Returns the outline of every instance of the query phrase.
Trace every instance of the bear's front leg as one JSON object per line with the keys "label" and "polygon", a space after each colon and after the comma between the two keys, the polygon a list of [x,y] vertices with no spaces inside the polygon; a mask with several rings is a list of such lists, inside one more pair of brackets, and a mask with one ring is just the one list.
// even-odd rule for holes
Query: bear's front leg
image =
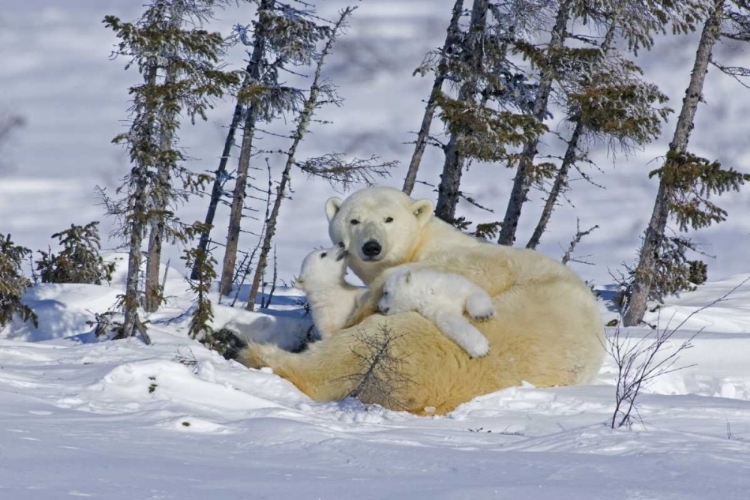
{"label": "bear's front leg", "polygon": [[434,318],[435,324],[442,333],[455,342],[461,347],[473,358],[478,358],[487,355],[489,351],[489,341],[485,336],[462,316],[458,316],[450,314],[443,314]]}
{"label": "bear's front leg", "polygon": [[487,293],[480,289],[468,297],[466,301],[465,308],[471,318],[476,321],[486,321],[492,319],[496,314],[491,297]]}

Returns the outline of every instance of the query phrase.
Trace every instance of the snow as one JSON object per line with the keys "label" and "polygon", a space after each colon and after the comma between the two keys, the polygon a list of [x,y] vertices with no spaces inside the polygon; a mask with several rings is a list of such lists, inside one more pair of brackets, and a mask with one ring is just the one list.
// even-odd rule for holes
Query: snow
{"label": "snow", "polygon": [[[14,322],[0,332],[0,500],[57,500],[67,498],[132,499],[373,499],[690,500],[750,498],[750,291],[747,283],[720,302],[713,302],[748,279],[747,193],[724,195],[720,204],[730,212],[727,222],[698,234],[709,255],[709,282],[647,314],[646,321],[663,329],[679,326],[670,348],[700,332],[678,359],[679,370],[655,379],[640,398],[642,422],[629,429],[610,430],[617,367],[608,357],[594,385],[562,388],[516,387],[478,397],[446,416],[427,418],[365,406],[354,400],[317,404],[270,370],[249,370],[206,349],[185,334],[192,297],[187,293],[177,247],[166,249],[172,263],[166,289],[167,305],[148,318],[153,345],[147,347],[138,340],[98,341],[88,321],[112,307],[124,284],[121,267],[111,286],[38,284],[23,297],[39,316],[39,328]],[[109,143],[126,126],[127,88],[138,79],[134,71],[123,72],[124,60],[108,60],[115,39],[100,23],[106,13],[132,19],[141,7],[141,0],[29,0],[7,3],[0,13],[0,112],[20,113],[27,121],[0,157],[0,232],[33,249],[47,249],[51,234],[69,226],[101,219],[103,237],[111,227],[93,197],[95,184],[112,190],[129,167],[124,152]],[[326,72],[346,100],[343,107],[326,109],[319,117],[334,123],[314,130],[303,145],[302,157],[341,151],[351,155],[401,160],[401,167],[382,184],[399,187],[411,152],[410,133],[418,128],[431,80],[411,76],[427,51],[441,45],[452,1],[444,0],[361,1],[346,37],[341,38]],[[666,149],[674,119],[660,140],[629,157],[611,157],[602,145],[592,144],[593,155],[604,172],[592,172],[605,191],[576,181],[568,205],[558,208],[540,250],[559,258],[574,233],[577,216],[583,227],[602,226],[583,241],[578,251],[596,265],[575,267],[603,291],[601,305],[604,321],[614,319],[610,273],[634,258],[657,185],[646,176]],[[747,172],[750,147],[743,124],[750,108],[750,96],[730,79],[711,72],[691,141],[695,152]],[[329,196],[343,196],[324,183],[293,175],[294,198],[284,201],[277,238],[279,277],[289,283],[312,247],[328,244],[323,202]],[[299,306],[300,292],[281,287],[271,309],[256,314],[242,310],[245,286],[234,308],[214,295],[216,328],[227,326],[252,339],[294,349],[306,335],[311,322]],[[696,35],[657,39],[657,51],[639,56],[647,79],[658,83],[677,109],[689,77]],[[473,165],[464,178],[464,190],[496,212],[489,215],[461,204],[459,214],[480,222],[496,221],[504,209],[513,173],[488,165]],[[180,136],[197,171],[214,169],[231,111],[230,102],[219,102],[206,123],[184,129]],[[225,31],[251,19],[251,8],[223,10],[214,26]],[[428,150],[419,178],[437,180],[441,154]],[[182,220],[202,219],[206,200],[197,200],[179,210]],[[522,225],[538,216],[541,195],[533,191]],[[728,45],[720,49],[726,66],[744,55]],[[322,14],[331,17],[345,2],[322,2]],[[627,330],[629,343],[654,333],[644,328]],[[414,196],[434,198],[432,188],[418,184]],[[242,48],[233,52],[230,68],[243,66]],[[227,213],[222,209],[216,227],[226,228]],[[245,249],[255,244],[248,232],[241,242]],[[114,250],[119,242],[105,239],[105,248]]]}
{"label": "snow", "polygon": [[[679,329],[666,352],[704,327],[677,362],[681,369],[656,379],[640,398],[640,421],[630,429],[610,429],[617,367],[608,357],[594,385],[540,389],[527,384],[474,398],[445,417],[422,417],[363,405],[355,400],[317,404],[269,369],[252,370],[225,359],[187,337],[187,311],[192,299],[180,274],[169,273],[166,308],[150,316],[151,347],[136,339],[116,341],[97,340],[86,322],[111,306],[111,298],[121,292],[121,270],[112,285],[39,285],[24,297],[41,318],[38,330],[13,322],[0,335],[0,499],[29,500],[80,497],[108,499],[302,499],[499,498],[599,500],[746,498],[750,487],[750,318],[747,309],[750,287],[747,283],[720,302],[710,304],[746,280],[747,274],[709,283],[670,301],[648,318],[661,328],[705,306]],[[299,291],[283,288],[269,311],[251,313],[219,304],[215,325],[263,324],[252,337],[293,347],[310,324],[297,302]],[[627,330],[631,340],[654,334],[647,328]],[[600,301],[605,317],[611,303]]]}

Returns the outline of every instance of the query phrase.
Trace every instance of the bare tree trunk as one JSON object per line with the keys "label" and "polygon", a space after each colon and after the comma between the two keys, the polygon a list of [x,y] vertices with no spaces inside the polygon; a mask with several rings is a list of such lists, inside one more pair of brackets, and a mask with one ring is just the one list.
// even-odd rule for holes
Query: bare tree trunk
{"label": "bare tree trunk", "polygon": [[458,29],[458,25],[463,9],[463,4],[464,0],[456,0],[453,8],[452,15],[443,49],[441,58],[436,69],[436,75],[424,114],[422,122],[415,145],[415,149],[404,181],[403,192],[410,195],[413,190],[416,180],[417,174],[427,143],[431,126],[437,106],[437,98],[441,92],[443,83],[446,75],[446,59],[445,55],[454,42]]}
{"label": "bare tree trunk", "polygon": [[[224,257],[220,282],[220,294],[225,295],[231,294],[241,227],[242,212],[244,207],[245,194],[253,141],[257,117],[256,105],[252,104],[247,108],[243,129],[243,136],[234,189]],[[250,81],[257,81],[261,78],[263,56],[266,49],[266,33],[261,21],[261,13],[270,10],[274,7],[274,0],[262,0],[258,10],[259,22],[254,37],[253,52],[248,66]]]}
{"label": "bare tree trunk", "polygon": [[294,134],[292,143],[286,154],[287,159],[277,191],[273,206],[266,222],[266,228],[248,299],[246,310],[254,311],[255,302],[260,285],[266,269],[273,238],[275,234],[282,201],[287,186],[289,182],[291,169],[295,162],[296,151],[306,132],[315,109],[320,90],[319,84],[322,67],[336,39],[337,34],[345,20],[352,13],[352,8],[346,8],[342,12],[330,35],[328,40],[317,61],[315,72],[308,97],[300,114],[297,128]]}
{"label": "bare tree trunk", "polygon": [[138,312],[139,303],[138,296],[138,287],[141,259],[141,248],[145,226],[145,213],[147,209],[145,186],[145,182],[138,181],[138,192],[135,196],[134,202],[132,207],[133,217],[130,223],[130,240],[129,245],[128,268],[126,279],[126,285],[125,296],[123,300],[124,314],[124,319],[121,331],[115,338],[117,339],[130,337],[136,334],[139,321]]}
{"label": "bare tree trunk", "polygon": [[[460,184],[465,158],[460,149],[461,132],[453,133],[445,150],[445,160],[440,183],[438,187],[438,198],[434,215],[447,222],[453,221],[460,194]],[[468,38],[469,42],[466,48],[469,55],[469,66],[477,70],[481,69],[483,49],[477,41],[482,41],[486,25],[489,0],[474,0],[472,10]],[[469,102],[474,100],[477,92],[477,79],[475,75],[471,75],[459,90],[458,99],[463,102]]]}
{"label": "bare tree trunk", "polygon": [[536,249],[550,219],[558,198],[563,191],[567,186],[567,179],[570,168],[574,165],[577,160],[577,153],[578,143],[583,132],[584,128],[582,121],[578,117],[575,128],[568,143],[568,146],[561,165],[558,171],[554,182],[547,199],[539,221],[526,247],[530,249]]}
{"label": "bare tree trunk", "polygon": [[[157,310],[161,303],[162,293],[159,282],[159,273],[162,245],[165,229],[165,221],[163,215],[158,215],[151,222],[150,227],[149,240],[146,260],[144,312],[153,312]],[[159,183],[163,181],[162,176],[163,172],[159,172]],[[167,172],[166,182],[169,182],[169,177]]]}
{"label": "bare tree trunk", "polygon": [[230,295],[232,290],[239,239],[241,228],[242,210],[243,212],[249,167],[256,122],[254,105],[248,108],[243,129],[243,136],[231,207],[227,237],[220,284],[220,294],[225,295]]}
{"label": "bare tree trunk", "polygon": [[[228,131],[219,165],[216,171],[210,199],[205,219],[205,228],[201,233],[198,245],[199,255],[207,255],[208,246],[217,208],[223,192],[223,187],[227,174],[227,164],[231,154],[231,150],[234,143],[236,132],[239,126],[242,116],[243,106],[238,102],[235,107],[234,113]],[[198,279],[200,272],[200,263],[197,258],[192,269],[190,279],[194,281]]]}
{"label": "bare tree trunk", "polygon": [[[525,145],[522,151],[518,167],[498,240],[498,244],[511,245],[515,242],[517,228],[521,214],[522,206],[526,199],[531,183],[529,172],[533,166],[539,142],[539,137],[535,137]],[[537,121],[542,123],[547,115],[548,103],[557,69],[549,59],[542,72],[532,114]],[[570,8],[571,0],[563,0],[559,6],[548,49],[548,53],[563,47],[567,34],[567,25],[570,15]]]}
{"label": "bare tree trunk", "polygon": [[[661,179],[651,219],[647,228],[639,256],[639,262],[635,271],[632,292],[627,308],[623,316],[623,325],[628,326],[639,325],[645,313],[653,279],[654,268],[669,217],[669,202],[673,188]],[[703,87],[714,47],[720,35],[720,28],[724,13],[724,0],[715,0],[713,9],[703,28],[689,84],[683,100],[683,105],[676,125],[676,129],[669,149],[670,153],[684,153],[687,149],[690,133],[694,126],[695,115],[702,96]]]}

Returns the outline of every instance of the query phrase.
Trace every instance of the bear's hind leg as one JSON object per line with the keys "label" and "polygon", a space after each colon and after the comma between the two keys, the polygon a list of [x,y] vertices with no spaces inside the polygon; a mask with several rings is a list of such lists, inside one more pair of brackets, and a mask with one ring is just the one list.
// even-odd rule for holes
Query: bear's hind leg
{"label": "bear's hind leg", "polygon": [[[331,346],[338,345],[335,340],[327,339],[310,344],[307,350],[300,353],[294,353],[284,350],[273,344],[266,344],[250,343],[239,353],[237,361],[248,367],[257,369],[265,367],[271,368],[276,374],[288,380],[304,393],[314,400],[319,401],[331,401],[343,399],[354,389],[355,382],[347,379],[346,368],[348,364],[344,358],[351,355],[349,348],[342,352],[342,356],[338,356],[336,352],[327,352]],[[332,363],[329,359],[336,359],[341,363]]]}

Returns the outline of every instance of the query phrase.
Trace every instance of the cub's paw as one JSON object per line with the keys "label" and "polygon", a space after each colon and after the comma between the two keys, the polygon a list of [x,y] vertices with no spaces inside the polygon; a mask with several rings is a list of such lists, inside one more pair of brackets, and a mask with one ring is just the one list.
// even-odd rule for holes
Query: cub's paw
{"label": "cub's paw", "polygon": [[487,339],[484,335],[480,335],[466,340],[463,347],[472,358],[479,358],[484,356],[488,354],[489,350],[489,343]]}
{"label": "cub's paw", "polygon": [[485,294],[474,294],[467,299],[466,306],[466,310],[471,318],[476,321],[486,321],[492,319],[496,313],[491,298]]}

